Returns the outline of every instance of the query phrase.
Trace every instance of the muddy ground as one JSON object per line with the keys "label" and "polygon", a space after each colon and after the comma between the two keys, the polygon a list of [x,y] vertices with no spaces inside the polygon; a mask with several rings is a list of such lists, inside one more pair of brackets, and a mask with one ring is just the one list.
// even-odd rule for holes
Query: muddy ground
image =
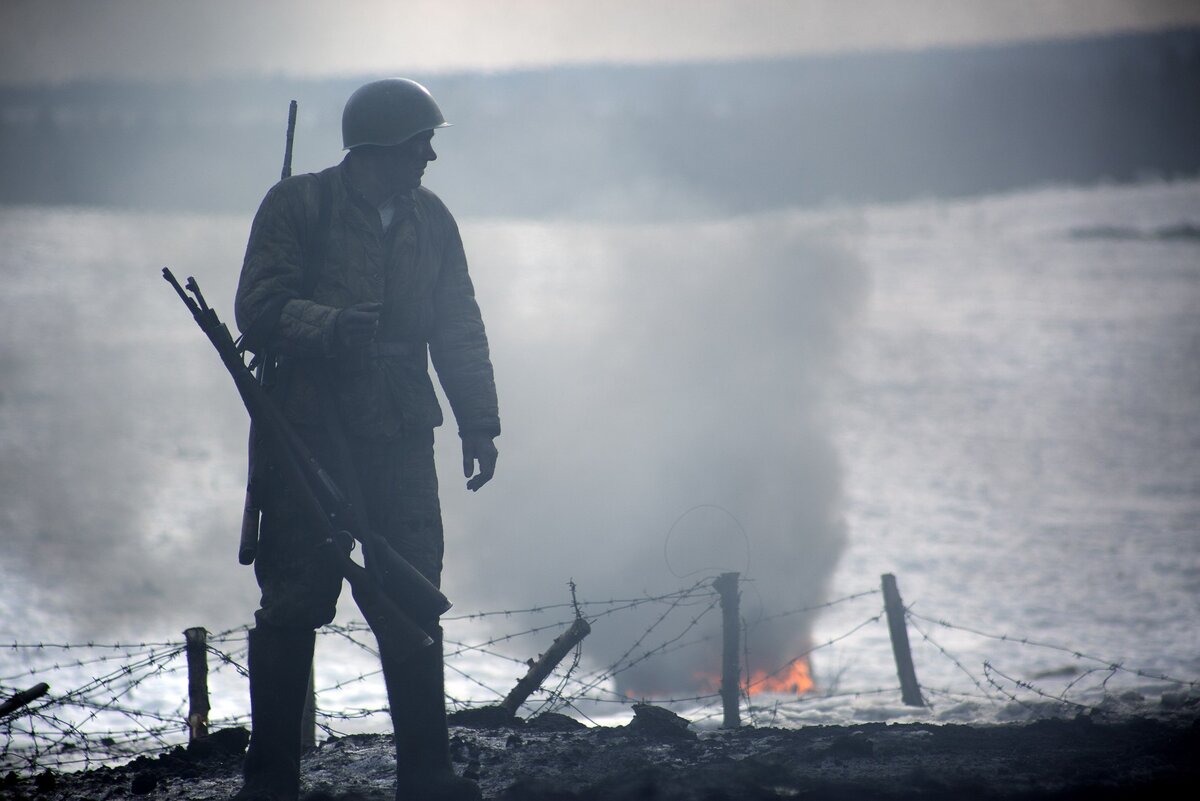
{"label": "muddy ground", "polygon": [[[699,801],[789,799],[1171,799],[1200,799],[1200,711],[1166,720],[1144,718],[1102,719],[1092,716],[997,725],[868,724],[787,729],[759,728],[695,732],[669,714],[646,708],[628,727],[586,728],[560,715],[502,725],[484,720],[458,720],[451,733],[455,769],[478,780],[487,799],[546,801],[551,799]],[[156,759],[142,758],[120,768],[0,779],[0,798],[45,801],[205,800],[226,798],[236,790],[244,730],[226,730]],[[384,735],[354,735],[325,742],[304,756],[304,784],[310,801],[391,799],[393,759],[389,738]]]}

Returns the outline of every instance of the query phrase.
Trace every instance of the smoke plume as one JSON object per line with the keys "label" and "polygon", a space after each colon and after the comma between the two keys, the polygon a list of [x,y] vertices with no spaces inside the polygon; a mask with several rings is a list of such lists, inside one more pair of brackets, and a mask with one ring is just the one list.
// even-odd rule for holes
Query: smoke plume
{"label": "smoke plume", "polygon": [[[477,603],[504,601],[512,608],[566,598],[566,580],[574,577],[581,597],[597,600],[674,590],[726,570],[745,574],[743,615],[749,618],[818,603],[844,541],[838,462],[823,413],[840,346],[863,290],[862,268],[791,214],[719,222],[647,226],[489,225],[468,229],[477,283],[494,345],[504,424],[499,477],[479,498],[462,498],[452,488],[443,490],[455,591]],[[697,684],[691,673],[717,661],[682,651],[677,659],[658,657],[623,675],[623,686],[645,694]],[[617,658],[662,608],[599,622],[584,650],[598,665]],[[804,618],[757,636],[755,660],[779,668],[806,640]],[[711,633],[720,616],[711,613],[695,634]],[[690,607],[669,624],[677,628],[701,609]]]}
{"label": "smoke plume", "polygon": [[[575,578],[583,600],[676,590],[727,569],[744,573],[744,614],[751,617],[817,602],[843,543],[837,460],[824,419],[825,392],[863,287],[863,271],[800,216],[784,214],[722,222],[623,226],[463,221],[494,354],[504,421],[498,477],[478,495],[463,490],[452,426],[438,436],[448,545],[446,587],[461,610],[518,608],[566,599],[567,579]],[[47,213],[29,209],[6,212],[3,319],[0,430],[7,451],[2,479],[6,587],[25,586],[22,597],[4,599],[19,615],[38,611],[78,636],[171,634],[191,624],[216,628],[246,622],[255,602],[251,573],[233,566],[244,466],[245,414],[214,354],[157,272],[165,260],[181,275],[194,274],[227,318],[246,226],[240,218],[82,212]],[[599,665],[617,658],[636,638],[646,620],[635,613],[601,622],[586,646],[587,659]],[[646,692],[691,683],[691,670],[664,657],[624,675],[630,687]],[[788,628],[756,644],[756,661],[780,660],[805,640],[804,619],[792,618]]]}

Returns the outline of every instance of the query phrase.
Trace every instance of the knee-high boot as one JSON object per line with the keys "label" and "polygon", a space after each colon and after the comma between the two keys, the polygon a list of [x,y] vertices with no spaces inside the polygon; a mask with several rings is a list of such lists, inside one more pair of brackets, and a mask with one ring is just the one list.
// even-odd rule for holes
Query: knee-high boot
{"label": "knee-high boot", "polygon": [[435,642],[403,660],[394,659],[381,645],[382,663],[395,737],[397,765],[396,801],[478,801],[482,796],[476,784],[455,774],[450,761],[447,719],[445,708],[442,639],[440,627],[434,636]]}
{"label": "knee-high boot", "polygon": [[306,691],[312,663],[315,634],[312,630],[284,629],[260,624],[249,632],[249,669],[252,724],[251,738],[243,765],[244,785],[235,797],[235,801],[294,801],[298,798],[301,748],[301,724]]}

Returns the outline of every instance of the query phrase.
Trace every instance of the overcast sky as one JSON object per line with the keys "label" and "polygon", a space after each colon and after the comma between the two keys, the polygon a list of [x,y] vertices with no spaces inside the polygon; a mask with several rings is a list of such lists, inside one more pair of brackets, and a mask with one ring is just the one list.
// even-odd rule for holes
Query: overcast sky
{"label": "overcast sky", "polygon": [[569,63],[687,61],[738,59],[854,49],[909,48],[1090,34],[1200,23],[1200,3],[1193,0],[854,0],[488,0],[348,0],[336,4],[323,0],[212,0],[205,2],[150,0],[5,0],[0,5],[0,82],[20,83],[98,78],[164,80],[250,73],[299,76],[507,69]]}

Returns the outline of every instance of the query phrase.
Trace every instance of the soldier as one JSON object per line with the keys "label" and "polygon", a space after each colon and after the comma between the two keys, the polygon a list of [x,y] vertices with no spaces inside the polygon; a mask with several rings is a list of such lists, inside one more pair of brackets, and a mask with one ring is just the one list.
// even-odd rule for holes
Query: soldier
{"label": "soldier", "polygon": [[[443,535],[433,454],[433,429],[443,421],[426,364],[431,358],[458,424],[468,490],[476,491],[492,478],[498,453],[492,441],[501,431],[488,345],[456,222],[443,203],[421,184],[426,165],[437,158],[431,142],[435,130],[449,125],[428,90],[413,81],[393,77],[363,85],[348,100],[341,119],[345,160],[323,172],[284,179],[268,192],[253,223],[236,298],[236,320],[251,351],[277,353],[279,366],[272,395],[320,462],[341,472],[338,482],[358,481],[371,526],[435,585],[441,581]],[[248,645],[253,730],[238,799],[294,800],[298,797],[301,721],[316,628],[333,621],[342,578],[335,565],[316,553],[290,489],[269,469],[264,480],[261,532],[255,571],[262,595]],[[403,659],[380,648],[397,752],[397,799],[479,799],[478,787],[454,774],[449,758],[440,631],[435,621],[417,621],[436,633],[435,644]]]}

